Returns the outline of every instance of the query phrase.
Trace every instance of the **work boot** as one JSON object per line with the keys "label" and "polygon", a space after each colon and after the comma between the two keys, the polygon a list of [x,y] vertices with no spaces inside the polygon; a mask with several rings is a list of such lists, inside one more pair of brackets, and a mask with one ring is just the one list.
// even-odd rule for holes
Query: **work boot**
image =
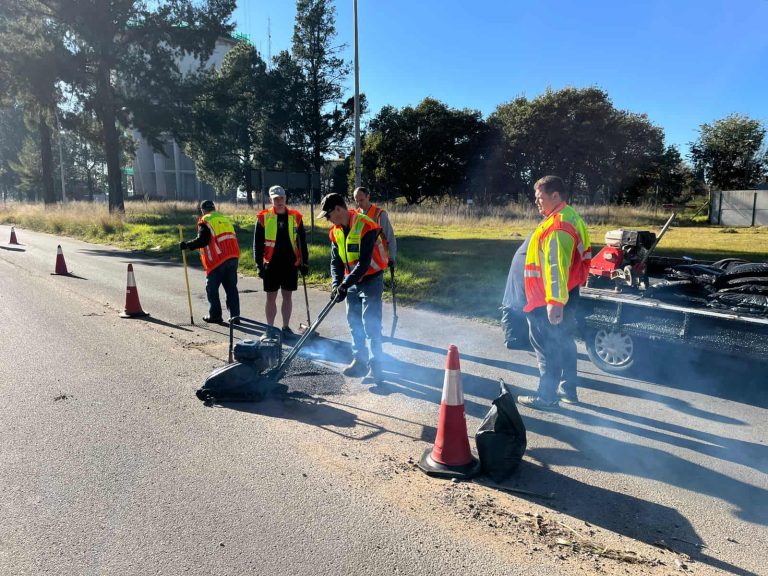
{"label": "work boot", "polygon": [[289,326],[286,326],[282,328],[282,334],[283,340],[290,341],[288,340],[293,340],[297,339],[297,336],[292,330]]}
{"label": "work boot", "polygon": [[216,317],[209,316],[211,315],[207,315],[202,318],[204,322],[209,323],[222,323],[224,319],[220,316]]}
{"label": "work boot", "polygon": [[559,401],[568,404],[578,404],[579,402],[578,397],[576,391],[569,391],[565,389],[560,385],[557,390],[557,394]]}
{"label": "work boot", "polygon": [[350,377],[361,377],[365,375],[367,371],[367,361],[363,360],[359,358],[355,357],[352,362],[342,371],[343,375]]}
{"label": "work boot", "polygon": [[538,396],[518,396],[517,400],[520,404],[539,410],[555,410],[559,407],[559,403],[557,399],[550,402],[545,400]]}
{"label": "work boot", "polygon": [[376,384],[381,384],[384,382],[384,378],[383,371],[379,362],[369,362],[369,369],[367,375],[365,376],[365,380],[372,381]]}

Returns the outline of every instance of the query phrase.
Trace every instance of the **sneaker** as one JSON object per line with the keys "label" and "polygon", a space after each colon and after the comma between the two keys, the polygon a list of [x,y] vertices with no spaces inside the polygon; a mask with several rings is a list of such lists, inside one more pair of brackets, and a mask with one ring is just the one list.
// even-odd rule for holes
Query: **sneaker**
{"label": "sneaker", "polygon": [[204,322],[209,323],[223,323],[223,319],[221,316],[217,317],[212,317],[207,315],[202,318]]}
{"label": "sneaker", "polygon": [[557,399],[551,402],[544,401],[540,396],[519,396],[517,399],[518,403],[539,410],[556,410],[559,406],[559,402]]}
{"label": "sneaker", "polygon": [[375,362],[371,362],[369,365],[369,369],[364,379],[368,381],[372,381],[376,384],[383,384],[384,380],[383,372],[379,363]]}
{"label": "sneaker", "polygon": [[351,364],[350,364],[342,371],[343,375],[350,377],[361,377],[365,375],[367,371],[367,361],[362,360],[358,358],[354,358]]}
{"label": "sneaker", "polygon": [[290,327],[287,326],[282,328],[281,333],[282,331],[282,336],[284,340],[290,340],[298,338],[298,336],[294,333]]}
{"label": "sneaker", "polygon": [[569,392],[565,391],[562,387],[558,387],[557,394],[559,401],[568,404],[578,404],[579,402],[578,397],[576,392]]}
{"label": "sneaker", "polygon": [[230,318],[228,322],[229,324],[240,325],[241,323],[241,321],[239,317],[235,319],[231,318]]}

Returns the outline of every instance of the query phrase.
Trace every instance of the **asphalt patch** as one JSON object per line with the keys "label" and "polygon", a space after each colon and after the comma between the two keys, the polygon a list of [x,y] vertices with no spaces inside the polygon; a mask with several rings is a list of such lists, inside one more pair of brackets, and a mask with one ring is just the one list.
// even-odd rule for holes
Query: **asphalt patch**
{"label": "asphalt patch", "polygon": [[294,393],[299,392],[314,396],[318,395],[322,396],[343,394],[345,390],[345,380],[342,374],[332,368],[319,364],[308,359],[297,356],[292,361],[285,375],[281,378],[280,383],[287,387],[286,393]]}

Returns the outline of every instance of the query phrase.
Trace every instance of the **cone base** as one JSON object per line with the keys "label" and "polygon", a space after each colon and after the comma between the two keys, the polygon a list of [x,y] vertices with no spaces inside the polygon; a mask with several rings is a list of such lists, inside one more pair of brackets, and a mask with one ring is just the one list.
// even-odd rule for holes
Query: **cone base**
{"label": "cone base", "polygon": [[56,272],[49,274],[52,275],[57,275],[68,276],[72,276],[72,273],[68,271],[66,272]]}
{"label": "cone base", "polygon": [[478,475],[480,471],[480,465],[479,460],[473,457],[469,463],[459,466],[450,466],[436,462],[432,457],[432,448],[427,448],[423,454],[418,464],[419,468],[428,475],[443,478],[448,478],[469,479]]}
{"label": "cone base", "polygon": [[143,317],[150,316],[150,314],[146,312],[143,311],[130,313],[124,310],[119,315],[120,318],[138,318]]}

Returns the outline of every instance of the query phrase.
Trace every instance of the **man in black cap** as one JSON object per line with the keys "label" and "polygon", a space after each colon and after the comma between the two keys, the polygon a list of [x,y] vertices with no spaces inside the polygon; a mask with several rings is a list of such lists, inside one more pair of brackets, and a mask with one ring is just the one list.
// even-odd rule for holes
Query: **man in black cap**
{"label": "man in black cap", "polygon": [[240,316],[239,294],[237,288],[237,274],[240,251],[234,227],[229,219],[216,211],[213,201],[205,200],[200,203],[201,216],[198,220],[198,236],[190,241],[181,241],[178,246],[182,250],[199,249],[201,259],[206,275],[206,292],[209,305],[209,314],[202,319],[209,323],[219,323],[223,322],[219,288],[223,284],[226,296],[226,304],[231,317]]}
{"label": "man in black cap", "polygon": [[347,208],[346,200],[339,194],[333,193],[325,196],[321,201],[321,210],[317,216],[327,218],[333,225],[329,234],[332,245],[331,256],[331,270],[333,294],[337,302],[346,301],[347,318],[352,337],[353,362],[342,372],[347,376],[354,377],[366,376],[377,384],[383,382],[382,359],[383,355],[381,330],[382,314],[383,271],[387,269],[388,257],[380,236],[381,227],[366,215]]}

